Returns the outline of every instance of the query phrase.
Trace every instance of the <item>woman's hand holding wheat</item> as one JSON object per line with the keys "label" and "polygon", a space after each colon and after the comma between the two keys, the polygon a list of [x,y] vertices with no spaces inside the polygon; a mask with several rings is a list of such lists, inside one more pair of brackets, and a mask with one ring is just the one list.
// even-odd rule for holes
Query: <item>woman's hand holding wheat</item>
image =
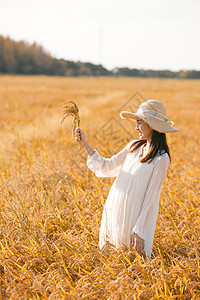
{"label": "woman's hand holding wheat", "polygon": [[75,140],[76,140],[83,146],[88,142],[87,138],[85,134],[81,129],[82,128],[78,127],[75,129]]}

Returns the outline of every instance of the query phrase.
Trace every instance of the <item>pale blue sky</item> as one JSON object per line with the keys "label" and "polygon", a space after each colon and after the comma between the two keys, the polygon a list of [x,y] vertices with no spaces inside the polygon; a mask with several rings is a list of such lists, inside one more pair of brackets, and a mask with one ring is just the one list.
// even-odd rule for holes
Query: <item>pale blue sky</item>
{"label": "pale blue sky", "polygon": [[0,0],[0,34],[7,35],[16,40],[26,40],[30,42],[35,41],[40,44],[55,57],[84,62],[89,61],[96,64],[101,63],[108,69],[126,66],[130,68],[159,69],[169,69],[173,70],[188,69],[195,69],[200,70],[200,40],[199,36],[200,22],[200,0],[97,0],[18,0]]}

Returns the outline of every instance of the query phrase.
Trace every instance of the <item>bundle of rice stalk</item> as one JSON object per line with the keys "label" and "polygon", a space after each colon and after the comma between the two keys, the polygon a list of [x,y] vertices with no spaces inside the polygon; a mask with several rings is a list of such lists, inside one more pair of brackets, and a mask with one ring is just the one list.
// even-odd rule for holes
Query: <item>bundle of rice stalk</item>
{"label": "bundle of rice stalk", "polygon": [[[72,138],[74,138],[75,134],[75,129],[80,126],[80,122],[79,111],[78,106],[73,101],[69,101],[62,104],[63,105],[64,105],[62,118],[61,120],[61,124],[63,123],[65,119],[69,116],[73,116],[72,129]],[[79,148],[79,145],[78,146]]]}

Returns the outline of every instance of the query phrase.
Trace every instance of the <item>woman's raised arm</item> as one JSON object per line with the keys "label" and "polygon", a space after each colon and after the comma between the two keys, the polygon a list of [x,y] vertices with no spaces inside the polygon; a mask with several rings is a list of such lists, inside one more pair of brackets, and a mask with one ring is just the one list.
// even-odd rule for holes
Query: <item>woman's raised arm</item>
{"label": "woman's raised arm", "polygon": [[75,139],[84,147],[88,154],[87,163],[87,165],[90,170],[94,172],[97,177],[116,177],[118,174],[120,170],[125,157],[130,146],[134,141],[134,140],[130,141],[120,152],[114,155],[110,158],[105,158],[99,154],[99,152],[90,145],[84,132],[78,126],[75,131]]}
{"label": "woman's raised arm", "polygon": [[87,158],[87,165],[90,170],[94,172],[97,177],[115,177],[118,175],[121,168],[129,147],[133,142],[134,141],[131,141],[118,153],[114,155],[110,158],[105,158],[99,154],[99,153],[95,148],[93,154]]}
{"label": "woman's raised arm", "polygon": [[93,148],[89,143],[85,134],[81,129],[80,127],[77,127],[75,131],[75,140],[77,140],[77,142],[78,142],[85,148],[89,155],[92,155],[94,153],[94,149]]}

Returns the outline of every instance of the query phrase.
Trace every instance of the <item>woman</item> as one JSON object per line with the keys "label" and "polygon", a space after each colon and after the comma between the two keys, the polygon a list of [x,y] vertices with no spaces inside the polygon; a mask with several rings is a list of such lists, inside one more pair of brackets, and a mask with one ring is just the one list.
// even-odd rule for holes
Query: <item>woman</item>
{"label": "woman", "polygon": [[97,177],[116,177],[116,178],[109,192],[104,208],[101,223],[99,238],[99,244],[100,250],[108,241],[115,246],[125,245],[129,248],[133,248],[140,253],[144,251],[150,259],[159,205],[160,195],[163,183],[166,176],[169,164],[171,159],[169,150],[166,139],[166,132],[177,132],[178,129],[173,128],[173,122],[166,118],[166,110],[164,106],[161,102],[154,100],[148,100],[140,105],[137,113],[121,111],[119,116],[123,119],[130,118],[137,121],[136,129],[139,134],[139,140],[133,140],[126,145],[118,154],[114,155],[110,158],[103,158],[95,148],[94,150],[87,140],[86,136],[80,128],[76,128],[76,132],[75,139],[81,143],[88,153],[87,164],[88,168],[94,172]]}

